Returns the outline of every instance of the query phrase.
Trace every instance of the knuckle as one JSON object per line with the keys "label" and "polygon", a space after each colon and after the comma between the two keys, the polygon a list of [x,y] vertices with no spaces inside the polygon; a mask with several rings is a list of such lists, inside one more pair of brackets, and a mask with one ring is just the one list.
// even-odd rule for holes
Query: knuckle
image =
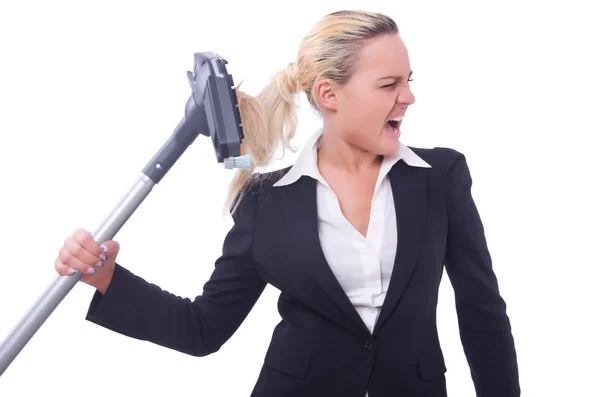
{"label": "knuckle", "polygon": [[64,264],[68,265],[72,265],[74,261],[74,257],[73,256],[69,251],[65,251],[61,259]]}
{"label": "knuckle", "polygon": [[91,253],[96,254],[97,254],[99,250],[100,250],[98,245],[90,234],[87,234],[82,240],[81,245],[87,248]]}
{"label": "knuckle", "polygon": [[66,266],[76,268],[78,261],[77,257],[70,251],[67,249],[63,249],[60,254],[59,257],[60,261]]}
{"label": "knuckle", "polygon": [[65,275],[69,275],[70,273],[70,268],[64,264],[59,260],[56,260],[55,263],[55,270],[58,274]]}
{"label": "knuckle", "polygon": [[85,235],[83,236],[82,237],[82,243],[84,244],[88,244],[94,240],[91,237],[91,235]]}
{"label": "knuckle", "polygon": [[78,246],[74,248],[72,253],[71,253],[73,258],[76,259],[77,263],[82,263],[85,265],[88,261],[87,252],[84,247]]}
{"label": "knuckle", "polygon": [[86,229],[79,227],[81,228],[77,228],[76,227],[75,232],[79,234],[84,235],[89,233]]}
{"label": "knuckle", "polygon": [[69,254],[70,255],[68,251],[65,247],[62,247],[59,251],[58,258],[60,261],[65,262],[68,258]]}
{"label": "knuckle", "polygon": [[84,229],[80,228],[77,228],[73,234],[73,238],[74,237],[76,241],[81,242],[85,241],[85,239],[89,236],[89,232]]}
{"label": "knuckle", "polygon": [[82,255],[84,250],[82,246],[78,245],[73,247],[71,252],[73,256],[78,258],[81,259]]}

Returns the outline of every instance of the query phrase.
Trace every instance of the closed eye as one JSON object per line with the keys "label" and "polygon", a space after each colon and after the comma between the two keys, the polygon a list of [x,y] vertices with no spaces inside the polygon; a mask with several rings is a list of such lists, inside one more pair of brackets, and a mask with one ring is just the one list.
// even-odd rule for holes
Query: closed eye
{"label": "closed eye", "polygon": [[[385,85],[380,88],[385,88],[396,87],[398,84],[398,82],[396,82],[386,85]],[[413,79],[408,79],[408,82],[413,81]]]}

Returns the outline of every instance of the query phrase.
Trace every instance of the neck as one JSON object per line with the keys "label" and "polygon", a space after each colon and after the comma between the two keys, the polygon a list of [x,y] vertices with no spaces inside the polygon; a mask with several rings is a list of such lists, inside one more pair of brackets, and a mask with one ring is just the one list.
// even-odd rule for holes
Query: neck
{"label": "neck", "polygon": [[379,167],[381,163],[381,156],[372,153],[358,147],[340,138],[338,134],[328,132],[321,135],[321,145],[318,154],[318,166],[324,165],[335,168],[335,169],[353,174],[358,174],[373,170],[373,168]]}

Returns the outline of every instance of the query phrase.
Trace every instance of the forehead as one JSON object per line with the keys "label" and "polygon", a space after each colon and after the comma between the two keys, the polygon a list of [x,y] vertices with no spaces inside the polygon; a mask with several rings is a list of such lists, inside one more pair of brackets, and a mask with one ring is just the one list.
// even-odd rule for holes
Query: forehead
{"label": "forehead", "polygon": [[397,75],[407,77],[411,70],[409,56],[405,45],[399,35],[387,35],[373,39],[363,46],[359,52],[355,66],[355,74],[362,77],[377,78],[393,75]]}

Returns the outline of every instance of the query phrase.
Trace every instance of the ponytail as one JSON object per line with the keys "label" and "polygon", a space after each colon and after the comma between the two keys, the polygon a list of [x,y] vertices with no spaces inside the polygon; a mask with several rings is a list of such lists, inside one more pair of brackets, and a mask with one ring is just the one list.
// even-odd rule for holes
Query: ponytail
{"label": "ponytail", "polygon": [[301,41],[296,62],[291,63],[271,77],[271,81],[255,98],[240,91],[239,86],[235,88],[245,137],[242,143],[242,151],[252,157],[250,170],[236,170],[228,190],[226,210],[234,211],[252,178],[261,178],[259,173],[253,173],[256,167],[266,166],[280,143],[291,150],[290,143],[296,132],[297,119],[295,104],[295,94],[301,91],[305,93],[312,108],[321,114],[321,109],[315,94],[315,83],[324,77],[338,86],[345,84],[352,76],[361,49],[368,40],[383,35],[398,34],[398,26],[393,19],[381,13],[362,11],[340,11],[331,13],[319,20]]}
{"label": "ponytail", "polygon": [[[272,75],[269,84],[255,97],[245,93],[239,89],[239,85],[235,87],[244,135],[242,143],[242,152],[251,156],[250,170],[236,169],[228,190],[226,201],[226,210],[235,211],[249,182],[254,178],[253,173],[257,167],[265,166],[271,159],[279,144],[293,151],[289,142],[296,136],[297,118],[295,95],[299,91],[298,82],[298,72],[296,63],[290,63],[287,67]],[[257,173],[256,178],[261,178]]]}

